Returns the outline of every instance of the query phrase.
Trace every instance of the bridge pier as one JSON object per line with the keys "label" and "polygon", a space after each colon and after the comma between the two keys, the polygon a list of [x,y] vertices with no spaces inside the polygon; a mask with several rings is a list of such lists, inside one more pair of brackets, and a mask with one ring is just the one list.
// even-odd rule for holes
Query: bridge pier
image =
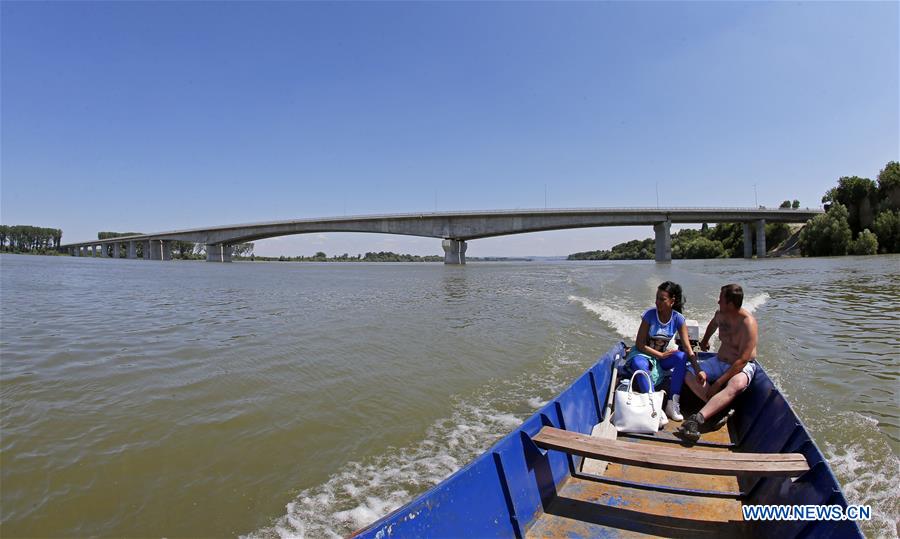
{"label": "bridge pier", "polygon": [[218,244],[207,244],[206,246],[207,262],[232,262],[232,246],[224,243]]}
{"label": "bridge pier", "polygon": [[671,221],[666,221],[654,224],[655,238],[655,258],[656,262],[661,263],[671,262],[672,258],[671,249],[671,237],[670,233]]}
{"label": "bridge pier", "polygon": [[116,259],[120,258],[121,254],[120,249],[121,251],[121,243],[117,242],[112,243],[113,254],[113,258],[117,258]]}
{"label": "bridge pier", "polygon": [[756,242],[757,258],[766,258],[765,224],[765,219],[760,220],[756,221]]}
{"label": "bridge pier", "polygon": [[147,257],[145,253],[145,259],[152,260],[161,260],[161,248],[159,240],[150,240],[146,243],[149,245],[149,257]]}
{"label": "bridge pier", "polygon": [[136,241],[129,241],[127,244],[127,250],[126,257],[129,259],[136,259],[137,257],[136,245]]}
{"label": "bridge pier", "polygon": [[108,244],[102,244],[98,246],[100,255],[98,255],[102,258],[106,258],[108,257],[107,250]]}
{"label": "bridge pier", "polygon": [[753,243],[752,232],[751,228],[750,223],[742,223],[743,233],[743,255],[745,259],[751,259],[753,251]]}
{"label": "bridge pier", "polygon": [[444,263],[451,265],[465,265],[465,254],[467,247],[466,241],[449,239],[443,239],[442,244],[445,254],[445,258]]}

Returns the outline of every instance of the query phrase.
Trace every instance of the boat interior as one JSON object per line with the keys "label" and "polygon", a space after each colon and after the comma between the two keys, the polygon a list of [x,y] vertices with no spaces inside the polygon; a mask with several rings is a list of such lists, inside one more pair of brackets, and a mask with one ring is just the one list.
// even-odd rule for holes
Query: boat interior
{"label": "boat interior", "polygon": [[[640,462],[626,463],[610,462],[596,466],[597,459],[575,457],[576,470],[557,490],[533,525],[527,530],[526,537],[617,537],[646,536],[679,537],[742,537],[750,534],[741,511],[743,494],[736,475],[713,475],[700,468],[693,471],[679,471],[642,466]],[[652,458],[655,450],[675,448],[683,449],[683,442],[673,434],[681,422],[670,421],[659,434],[653,435],[618,434],[615,441],[637,445]],[[706,430],[685,456],[688,464],[703,452],[726,454],[734,450],[734,439],[726,422],[713,430]]]}

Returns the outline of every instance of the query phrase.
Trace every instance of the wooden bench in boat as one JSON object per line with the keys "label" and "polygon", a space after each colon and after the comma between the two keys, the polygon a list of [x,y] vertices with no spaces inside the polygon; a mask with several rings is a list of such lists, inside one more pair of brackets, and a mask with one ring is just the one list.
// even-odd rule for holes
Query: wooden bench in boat
{"label": "wooden bench in boat", "polygon": [[585,457],[634,466],[691,473],[715,475],[751,475],[798,476],[810,469],[804,455],[797,453],[749,453],[710,451],[643,444],[596,438],[583,434],[545,426],[532,440],[538,447],[560,451]]}

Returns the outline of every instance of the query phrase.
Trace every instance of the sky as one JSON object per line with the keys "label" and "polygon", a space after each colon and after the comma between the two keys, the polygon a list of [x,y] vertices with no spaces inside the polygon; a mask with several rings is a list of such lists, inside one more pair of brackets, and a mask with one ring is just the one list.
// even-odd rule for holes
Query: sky
{"label": "sky", "polygon": [[[786,198],[814,208],[841,176],[875,177],[888,161],[900,159],[900,2],[379,3],[267,2],[4,2],[0,2],[0,223],[63,228],[63,243],[93,240],[99,231],[159,231],[262,221],[390,213],[531,208],[650,207],[668,207],[776,207]],[[618,242],[653,236],[650,226],[555,231],[469,241],[467,256],[554,256],[609,247]],[[288,236],[256,242],[258,255],[352,254],[386,250],[416,254],[443,254],[439,239],[387,235],[335,233]]]}

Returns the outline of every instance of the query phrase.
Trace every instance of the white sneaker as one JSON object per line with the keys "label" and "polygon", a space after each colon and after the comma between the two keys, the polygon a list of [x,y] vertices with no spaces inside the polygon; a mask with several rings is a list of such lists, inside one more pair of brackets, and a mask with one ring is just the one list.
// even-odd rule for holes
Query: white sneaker
{"label": "white sneaker", "polygon": [[680,410],[680,395],[673,395],[668,401],[665,407],[665,414],[673,420],[678,421],[682,421],[684,418]]}

